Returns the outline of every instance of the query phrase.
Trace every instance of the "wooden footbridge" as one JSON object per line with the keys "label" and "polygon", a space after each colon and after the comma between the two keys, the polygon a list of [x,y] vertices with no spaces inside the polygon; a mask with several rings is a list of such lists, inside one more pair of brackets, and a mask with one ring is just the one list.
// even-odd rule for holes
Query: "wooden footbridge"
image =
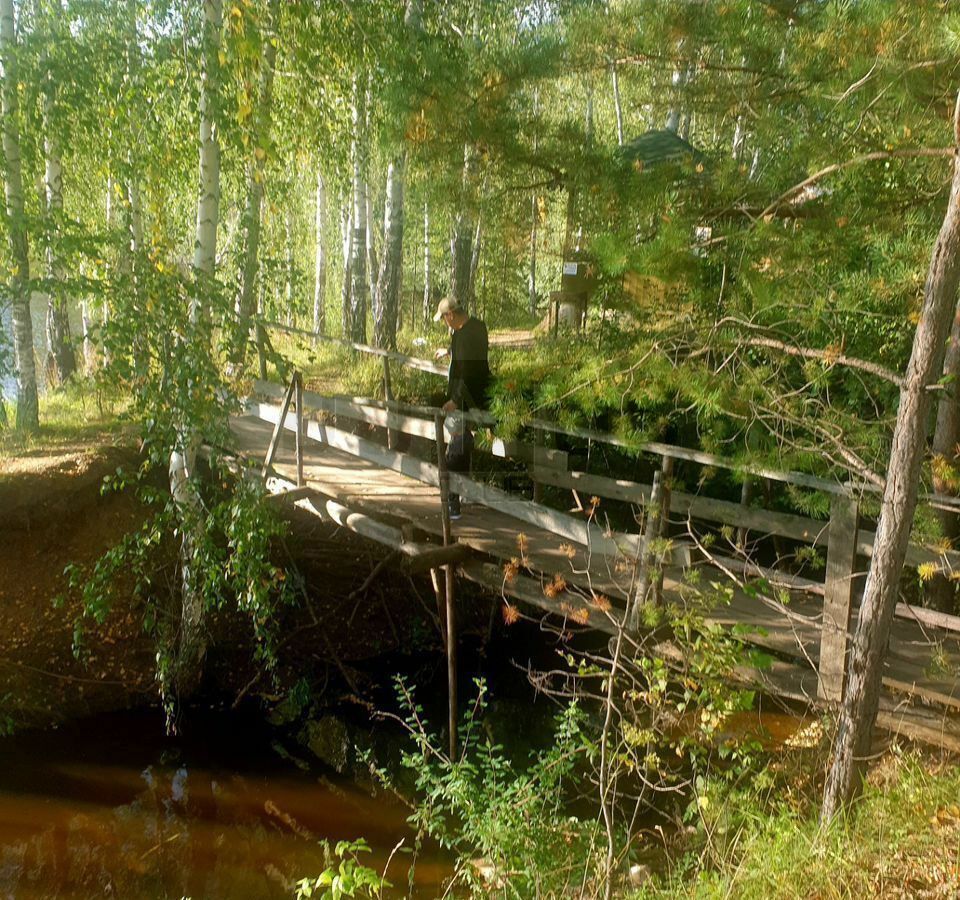
{"label": "wooden footbridge", "polygon": [[[486,448],[476,454],[472,476],[446,472],[444,457],[444,424],[440,410],[383,400],[327,396],[305,391],[297,375],[289,386],[257,381],[244,413],[232,420],[233,450],[256,464],[269,492],[381,544],[411,571],[430,571],[440,600],[446,606],[452,717],[456,708],[456,576],[463,576],[513,603],[525,603],[553,616],[564,630],[592,629],[634,635],[645,603],[699,604],[706,621],[736,628],[739,638],[769,652],[771,663],[760,669],[738,668],[730,677],[770,694],[820,706],[836,703],[843,691],[847,650],[875,534],[859,524],[858,499],[849,487],[803,474],[757,469],[747,475],[831,496],[830,519],[825,521],[673,489],[673,466],[743,469],[733,462],[701,451],[652,443],[633,445],[610,435],[538,421],[527,423],[533,442],[504,441],[487,432]],[[892,731],[960,751],[960,618],[900,603],[887,652],[879,725]],[[650,484],[571,469],[571,452],[546,446],[559,438],[569,446],[607,444],[640,451],[656,463]],[[784,568],[755,566],[734,551],[727,558],[712,551],[725,537],[729,547],[749,545],[752,534],[762,544],[826,550],[824,580],[800,577]],[[482,480],[483,458],[507,458],[525,470],[533,497]],[[960,553],[937,553],[912,544],[907,566],[926,564],[960,572]],[[608,523],[607,510],[634,511],[637,533],[616,530]],[[374,350],[383,357],[388,399],[390,359],[440,373],[432,363]],[[573,512],[544,504],[546,485],[568,494]],[[451,523],[444,500],[450,489],[462,495],[464,516]],[[681,651],[667,640],[653,649],[675,663],[682,664]],[[689,572],[700,569],[700,585],[715,585],[713,592],[693,588]],[[480,434],[494,423],[484,413],[473,416]]]}

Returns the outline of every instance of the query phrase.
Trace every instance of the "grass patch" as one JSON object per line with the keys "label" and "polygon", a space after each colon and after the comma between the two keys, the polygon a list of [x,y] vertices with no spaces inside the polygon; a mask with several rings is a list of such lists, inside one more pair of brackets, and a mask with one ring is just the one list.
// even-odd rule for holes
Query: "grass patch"
{"label": "grass patch", "polygon": [[716,785],[707,803],[701,803],[696,829],[670,874],[633,895],[638,898],[829,898],[892,897],[956,898],[960,891],[960,767],[919,753],[892,749],[873,770],[863,796],[845,820],[838,820],[827,830],[819,829],[819,785],[808,784],[805,802],[797,806],[770,785],[725,791]]}
{"label": "grass patch", "polygon": [[8,405],[9,427],[0,432],[0,459],[15,457],[43,450],[82,448],[115,443],[122,437],[128,425],[122,418],[129,405],[129,400],[98,385],[93,379],[73,379],[62,388],[45,393],[39,400],[40,431],[35,434],[26,435],[17,431],[13,426],[16,414],[15,406]]}

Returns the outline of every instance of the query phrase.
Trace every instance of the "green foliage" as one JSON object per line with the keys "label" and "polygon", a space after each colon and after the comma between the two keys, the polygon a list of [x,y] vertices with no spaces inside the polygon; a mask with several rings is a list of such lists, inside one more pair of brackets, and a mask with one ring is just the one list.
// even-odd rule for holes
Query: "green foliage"
{"label": "green foliage", "polygon": [[457,855],[457,875],[476,896],[486,896],[490,888],[507,889],[511,896],[556,896],[572,884],[579,884],[591,865],[592,825],[570,814],[568,805],[582,779],[578,765],[597,750],[584,729],[585,718],[578,704],[571,704],[558,717],[551,747],[534,755],[527,765],[516,765],[484,732],[481,722],[486,707],[487,689],[483,681],[477,681],[477,694],[459,729],[459,758],[452,760],[440,749],[443,738],[432,732],[421,707],[403,681],[397,681],[398,695],[415,748],[404,754],[402,763],[415,774],[418,803],[410,823]]}
{"label": "green foliage", "polygon": [[345,898],[381,898],[385,889],[392,885],[375,871],[360,862],[360,854],[370,852],[370,847],[362,838],[354,841],[338,841],[331,854],[329,843],[323,842],[325,857],[333,860],[319,876],[301,879],[296,885],[298,900],[341,900]]}

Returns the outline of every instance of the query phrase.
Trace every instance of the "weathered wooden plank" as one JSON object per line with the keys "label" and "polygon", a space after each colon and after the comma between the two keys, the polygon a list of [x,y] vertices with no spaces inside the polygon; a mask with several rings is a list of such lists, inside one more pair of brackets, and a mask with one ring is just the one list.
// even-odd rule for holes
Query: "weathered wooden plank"
{"label": "weathered wooden plank", "polygon": [[[604,531],[592,523],[579,520],[569,515],[517,497],[490,485],[482,484],[458,473],[450,473],[451,487],[467,501],[478,503],[610,556],[636,552],[637,536]],[[436,487],[440,486],[438,467],[407,454],[388,450],[373,442],[314,421],[308,421],[305,429],[308,437]],[[279,418],[279,410],[272,404],[250,401],[247,406],[250,412],[268,422],[276,422]],[[288,415],[285,427],[291,431],[296,427],[295,420]]]}
{"label": "weathered wooden plank", "polygon": [[358,534],[395,549],[405,557],[407,569],[413,573],[448,564],[457,564],[470,556],[470,547],[456,543],[445,546],[409,540],[404,536],[403,530],[383,523],[370,516],[350,508],[312,486],[297,487],[292,481],[281,476],[273,476],[267,479],[266,485],[271,497],[297,501],[299,506],[312,512],[320,518],[329,520]]}
{"label": "weathered wooden plank", "polygon": [[905,619],[913,620],[924,626],[941,628],[953,632],[960,633],[960,617],[903,603],[898,603],[895,610],[895,615]]}
{"label": "weathered wooden plank", "polygon": [[827,701],[839,701],[843,693],[846,670],[846,661],[853,591],[853,582],[857,543],[858,504],[854,497],[834,496],[831,505],[831,522],[829,532],[819,667],[820,680],[819,693]]}
{"label": "weathered wooden plank", "polygon": [[[384,428],[390,431],[398,431],[428,440],[434,440],[433,419],[436,409],[428,407],[407,407],[408,413],[398,411],[403,405],[390,401],[380,406],[346,397],[326,397],[314,392],[303,391],[305,409],[319,411]],[[564,451],[549,449],[518,441],[507,441],[494,437],[490,449],[491,454],[501,458],[509,458],[539,466],[566,468],[569,455]],[[256,393],[273,398],[281,397],[277,384],[258,381],[254,385]]]}
{"label": "weathered wooden plank", "polygon": [[[827,543],[828,523],[796,515],[743,506],[736,503],[671,490],[670,501],[671,512],[782,536],[796,540],[822,545]],[[637,504],[644,504],[650,496],[650,486],[641,483],[578,472],[548,471],[540,474],[541,480],[552,485],[572,489],[584,493]]]}

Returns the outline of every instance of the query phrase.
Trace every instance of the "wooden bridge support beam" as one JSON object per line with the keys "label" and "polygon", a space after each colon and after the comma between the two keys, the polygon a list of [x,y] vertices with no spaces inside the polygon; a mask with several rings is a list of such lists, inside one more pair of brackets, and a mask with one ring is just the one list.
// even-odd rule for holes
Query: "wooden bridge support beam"
{"label": "wooden bridge support beam", "polygon": [[858,504],[856,498],[836,494],[832,499],[828,541],[819,667],[818,692],[820,698],[829,702],[838,702],[842,699],[845,681],[852,601],[854,570],[856,559],[858,520]]}
{"label": "wooden bridge support beam", "polygon": [[[448,720],[450,761],[456,759],[457,749],[458,698],[457,693],[457,642],[455,591],[455,570],[453,565],[448,564],[442,567],[445,575],[443,597],[446,609],[446,642],[448,677]],[[434,418],[439,479],[443,543],[445,547],[452,543],[452,533],[449,506],[449,471],[447,467],[446,450],[443,428],[443,416],[438,414]]]}

